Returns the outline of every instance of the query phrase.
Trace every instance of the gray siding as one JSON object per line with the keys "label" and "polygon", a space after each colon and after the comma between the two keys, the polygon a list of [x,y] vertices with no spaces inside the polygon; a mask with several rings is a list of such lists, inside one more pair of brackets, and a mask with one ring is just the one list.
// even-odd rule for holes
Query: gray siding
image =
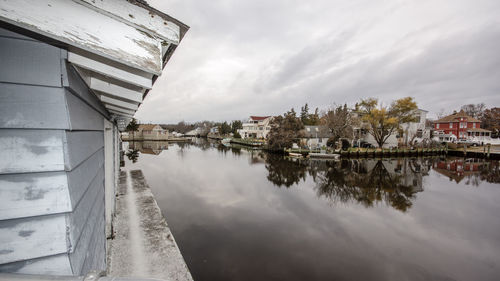
{"label": "gray siding", "polygon": [[105,248],[104,151],[104,119],[110,117],[104,107],[88,88],[73,67],[66,62],[67,51],[11,31],[0,28],[0,60],[2,64],[0,71],[0,145],[4,154],[0,158],[0,272],[12,272],[45,274],[80,275],[92,270],[102,270],[106,269]]}

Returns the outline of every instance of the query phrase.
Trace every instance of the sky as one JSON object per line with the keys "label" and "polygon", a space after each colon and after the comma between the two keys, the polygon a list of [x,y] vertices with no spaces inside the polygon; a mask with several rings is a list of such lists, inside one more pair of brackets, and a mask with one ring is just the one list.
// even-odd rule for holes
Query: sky
{"label": "sky", "polygon": [[384,1],[362,0],[310,0],[306,1],[282,0],[211,0],[148,0],[150,5],[176,18],[190,26],[189,30],[135,116],[142,122],[164,123],[193,122],[204,120],[220,121],[241,120],[251,115],[279,115],[293,107],[297,112],[306,102],[313,111],[317,106],[321,111],[340,104],[353,105],[362,98],[376,97],[385,105],[398,98],[409,96],[415,97],[418,107],[429,111],[430,119],[443,112],[449,113],[465,104],[484,102],[487,107],[500,106],[500,0],[400,0]]}

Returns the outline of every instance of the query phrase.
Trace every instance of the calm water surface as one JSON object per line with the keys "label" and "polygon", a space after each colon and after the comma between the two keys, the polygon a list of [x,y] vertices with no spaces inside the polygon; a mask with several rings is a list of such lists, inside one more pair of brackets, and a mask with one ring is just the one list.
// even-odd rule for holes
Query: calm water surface
{"label": "calm water surface", "polygon": [[199,140],[196,145],[152,142],[130,144],[128,155],[137,162],[127,160],[126,169],[142,169],[168,222],[195,280],[459,280],[500,280],[500,170],[498,161],[429,158],[388,160],[310,161],[299,162],[260,152],[226,147]]}

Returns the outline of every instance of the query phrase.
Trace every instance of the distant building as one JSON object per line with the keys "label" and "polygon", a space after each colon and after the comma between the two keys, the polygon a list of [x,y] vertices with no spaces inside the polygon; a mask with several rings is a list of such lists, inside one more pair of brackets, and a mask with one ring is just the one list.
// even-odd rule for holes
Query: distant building
{"label": "distant building", "polygon": [[203,129],[198,127],[199,128],[196,128],[185,133],[184,135],[187,136],[191,136],[193,137],[201,135],[203,131]]}
{"label": "distant building", "polygon": [[242,129],[239,129],[238,132],[243,139],[250,138],[261,139],[265,139],[270,131],[271,127],[270,122],[272,118],[271,116],[250,116],[249,120],[245,123],[242,124]]}
{"label": "distant building", "polygon": [[331,134],[326,126],[304,126],[304,136],[301,140],[301,145],[307,146],[307,147],[315,149],[317,148],[326,147],[328,139],[333,135]]}
{"label": "distant building", "polygon": [[[421,109],[417,109],[415,112],[416,121],[407,123],[401,124],[402,135],[397,129],[391,134],[383,145],[384,148],[396,147],[401,143],[408,143],[409,145],[422,142],[427,139],[430,139],[430,128],[426,126],[427,115],[428,111]],[[365,127],[368,125],[361,121],[360,125],[354,128],[354,135],[353,142],[366,142],[371,144],[376,147],[378,147],[378,145],[374,138]],[[362,113],[354,111],[350,113],[356,118],[362,118]]]}
{"label": "distant building", "polygon": [[138,129],[135,133],[134,139],[135,138],[145,140],[164,140],[168,138],[169,134],[168,130],[163,129],[160,125],[154,124],[140,124]]}
{"label": "distant building", "polygon": [[480,128],[481,121],[477,119],[467,115],[462,109],[460,112],[452,114],[435,121],[434,124],[434,137],[441,140],[446,136],[449,138],[454,140],[459,139],[484,140],[490,140],[491,131]]}

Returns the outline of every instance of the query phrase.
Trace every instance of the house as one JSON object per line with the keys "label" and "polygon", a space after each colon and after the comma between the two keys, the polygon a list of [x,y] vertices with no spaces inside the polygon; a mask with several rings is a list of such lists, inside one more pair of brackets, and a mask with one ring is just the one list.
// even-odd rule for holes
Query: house
{"label": "house", "polygon": [[272,118],[271,116],[250,116],[247,122],[242,124],[242,129],[239,129],[238,132],[243,139],[249,138],[262,139],[266,138],[271,129],[270,123]]}
{"label": "house", "polygon": [[119,132],[123,131],[150,90],[188,29],[183,23],[149,6],[143,1],[38,0],[34,1],[5,0],[0,2],[0,144],[2,151],[0,164],[0,272],[63,275],[86,275],[90,270],[106,271],[107,238],[111,238],[115,205],[116,185],[118,181],[120,146]]}
{"label": "house", "polygon": [[[414,122],[405,123],[401,124],[401,130],[394,131],[387,139],[383,146],[385,148],[396,147],[400,144],[404,144],[406,143],[410,144],[420,143],[426,140],[430,139],[430,128],[426,126],[427,115],[428,111],[421,109],[417,109],[415,112],[416,121]],[[366,128],[367,124],[362,121],[360,121],[359,125],[354,128],[353,144],[362,142],[366,142],[376,147],[379,147],[374,137],[370,134]],[[357,111],[352,111],[351,114],[353,118],[360,119],[362,118],[362,113]]]}
{"label": "house", "polygon": [[185,133],[184,135],[186,136],[190,136],[194,137],[198,136],[202,134],[203,130],[203,129],[199,127],[197,128],[196,128]]}
{"label": "house", "polygon": [[326,126],[319,125],[317,126],[304,126],[304,136],[300,141],[302,146],[306,146],[313,149],[325,147],[327,146],[327,142],[328,140],[332,135]]}
{"label": "house", "polygon": [[[462,109],[460,112],[449,115],[442,118],[438,120],[434,121],[434,137],[440,140],[445,138],[442,136],[449,136],[449,138],[454,140],[459,139],[466,139],[482,141],[489,140],[491,135],[491,131],[487,130],[481,128],[481,122],[479,119],[468,116]],[[455,137],[451,137],[452,134]]]}
{"label": "house", "polygon": [[219,127],[217,126],[213,126],[215,127],[211,127],[209,133],[212,134],[218,134],[219,132]]}
{"label": "house", "polygon": [[135,136],[136,139],[147,140],[164,140],[168,139],[169,135],[169,134],[168,130],[163,129],[160,125],[154,124],[140,124]]}

